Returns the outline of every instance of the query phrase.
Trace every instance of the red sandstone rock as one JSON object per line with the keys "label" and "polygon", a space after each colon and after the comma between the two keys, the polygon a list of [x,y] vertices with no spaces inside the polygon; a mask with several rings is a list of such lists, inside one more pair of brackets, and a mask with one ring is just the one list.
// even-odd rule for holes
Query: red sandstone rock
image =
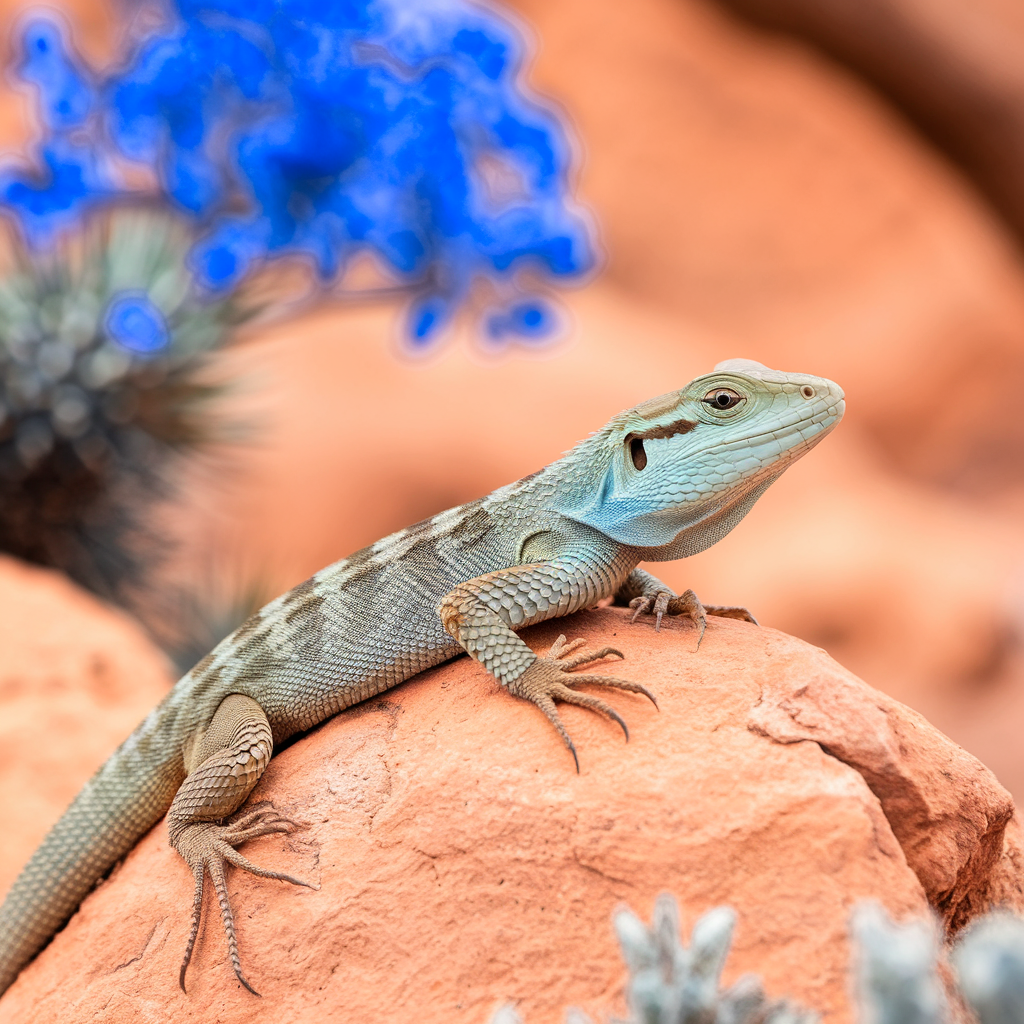
{"label": "red sandstone rock", "polygon": [[562,710],[580,752],[581,775],[539,712],[503,693],[468,659],[442,667],[329,722],[275,757],[255,794],[310,824],[292,837],[260,840],[245,849],[257,862],[313,879],[320,891],[297,889],[234,872],[230,878],[244,963],[263,1000],[244,992],[229,971],[219,920],[208,914],[183,996],[176,977],[188,925],[191,885],[186,867],[168,847],[163,823],[153,830],[2,999],[0,1014],[6,1022],[158,1019],[181,1021],[485,1021],[499,1004],[512,998],[530,1024],[558,1022],[569,1003],[599,1014],[620,1000],[623,973],[609,919],[622,900],[647,916],[659,890],[677,894],[687,927],[707,908],[726,902],[738,908],[739,924],[726,981],[749,969],[763,974],[767,987],[848,1022],[846,925],[854,902],[878,898],[896,917],[926,913],[929,895],[966,918],[984,908],[986,891],[1007,878],[988,856],[1011,809],[1007,795],[984,768],[913,713],[869,689],[815,648],[774,631],[727,620],[713,621],[697,654],[692,627],[673,620],[657,635],[649,623],[630,625],[624,612],[607,608],[527,631],[527,640],[544,649],[560,631],[622,646],[628,660],[614,670],[645,681],[658,693],[661,711],[630,695],[611,695],[632,727],[628,746],[614,725],[573,707]]}
{"label": "red sandstone rock", "polygon": [[0,846],[0,893],[6,890],[28,857],[86,780],[166,692],[172,681],[168,661],[145,637],[139,627],[124,614],[86,594],[58,574],[0,557]]}
{"label": "red sandstone rock", "polygon": [[750,729],[781,743],[815,742],[823,751],[857,771],[877,798],[909,864],[949,930],[956,930],[987,907],[994,870],[1002,876],[1005,831],[1014,811],[1013,802],[988,769],[956,747],[918,715],[848,674],[838,674],[828,657],[809,658],[804,649],[774,655],[782,661],[751,714]]}

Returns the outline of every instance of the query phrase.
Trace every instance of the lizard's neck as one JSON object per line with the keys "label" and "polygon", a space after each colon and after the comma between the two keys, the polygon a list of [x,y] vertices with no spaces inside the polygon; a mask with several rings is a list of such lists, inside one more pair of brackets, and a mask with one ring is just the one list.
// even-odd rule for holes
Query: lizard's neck
{"label": "lizard's neck", "polygon": [[494,493],[506,501],[526,507],[537,508],[574,518],[592,503],[606,476],[610,457],[605,437],[608,428],[580,442],[563,456],[542,469]]}

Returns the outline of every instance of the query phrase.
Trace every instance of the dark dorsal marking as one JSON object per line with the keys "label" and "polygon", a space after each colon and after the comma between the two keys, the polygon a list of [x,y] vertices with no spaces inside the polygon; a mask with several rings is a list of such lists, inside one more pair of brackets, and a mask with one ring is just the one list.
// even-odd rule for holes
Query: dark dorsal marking
{"label": "dark dorsal marking", "polygon": [[[494,528],[494,522],[489,513],[481,507],[477,507],[474,511],[466,516],[450,533],[450,539],[453,544],[459,547],[472,547],[480,543]],[[481,502],[473,502],[463,508],[468,509]]]}
{"label": "dark dorsal marking", "polygon": [[637,431],[631,432],[625,437],[625,442],[629,449],[631,458],[635,467],[639,472],[647,466],[647,455],[643,444],[644,440],[667,438],[692,431],[697,425],[696,421],[681,418],[665,425],[656,426],[644,431]]}
{"label": "dark dorsal marking", "polygon": [[288,625],[292,625],[296,618],[307,615],[323,604],[323,598],[315,592],[316,580],[311,577],[291,590],[286,596],[284,607],[284,622]]}
{"label": "dark dorsal marking", "polygon": [[647,440],[667,438],[690,432],[697,427],[698,422],[682,418],[666,424],[653,427],[643,431],[635,431],[628,434],[626,438],[626,443],[631,443],[634,439],[642,441]]}

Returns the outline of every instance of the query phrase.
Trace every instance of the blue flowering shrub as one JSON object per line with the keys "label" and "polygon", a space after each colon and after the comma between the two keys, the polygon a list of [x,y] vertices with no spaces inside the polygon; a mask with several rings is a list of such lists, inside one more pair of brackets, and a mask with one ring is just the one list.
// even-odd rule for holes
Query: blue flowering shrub
{"label": "blue flowering shrub", "polygon": [[262,287],[254,272],[278,256],[304,259],[320,292],[342,288],[356,258],[372,263],[383,289],[408,295],[406,336],[412,348],[429,346],[471,296],[490,344],[543,342],[558,319],[543,291],[554,281],[580,277],[596,262],[590,225],[569,198],[570,146],[560,121],[518,83],[525,45],[514,26],[491,10],[460,0],[179,0],[164,7],[160,24],[125,39],[123,62],[101,72],[85,66],[57,13],[30,13],[19,26],[15,73],[36,93],[39,130],[30,159],[0,166],[0,213],[6,214],[12,267],[0,274],[0,551],[62,569],[91,590],[127,606],[157,633],[177,621],[168,649],[201,654],[221,637],[199,626],[226,618],[183,593],[173,609],[154,605],[167,594],[153,573],[169,547],[155,527],[154,504],[172,495],[172,467],[213,438],[205,361],[226,342]]}
{"label": "blue flowering shrub", "polygon": [[38,89],[42,130],[34,173],[9,167],[0,178],[0,199],[16,217],[30,245],[43,246],[92,207],[114,203],[131,193],[123,175],[126,161],[153,168],[165,202],[194,221],[198,234],[188,262],[199,284],[214,295],[236,287],[255,266],[272,255],[298,254],[310,261],[323,283],[335,282],[357,254],[369,254],[415,296],[408,314],[408,336],[418,346],[436,337],[476,282],[487,281],[494,301],[484,325],[492,341],[544,338],[556,321],[548,302],[530,295],[532,281],[577,278],[595,265],[591,227],[568,195],[571,149],[558,118],[524,91],[518,80],[525,46],[515,27],[492,11],[460,0],[222,0],[206,3],[178,0],[162,29],[137,39],[124,66],[101,77],[87,72],[57,22],[37,15],[24,23],[19,75]]}

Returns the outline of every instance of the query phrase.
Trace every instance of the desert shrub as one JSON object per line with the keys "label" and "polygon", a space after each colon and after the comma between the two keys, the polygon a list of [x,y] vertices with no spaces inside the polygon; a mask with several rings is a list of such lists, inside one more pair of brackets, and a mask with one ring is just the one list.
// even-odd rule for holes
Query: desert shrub
{"label": "desert shrub", "polygon": [[[735,926],[735,913],[728,907],[717,907],[699,918],[692,931],[688,947],[681,940],[677,902],[670,894],[663,894],[657,898],[650,927],[626,907],[616,911],[613,920],[627,970],[626,997],[630,1016],[614,1024],[813,1024],[820,1016],[784,1000],[768,1000],[758,977],[747,974],[723,991],[720,981]],[[879,904],[863,903],[853,914],[854,972],[860,1024],[944,1024],[951,1019],[945,989],[939,975],[939,929],[932,920],[895,924]],[[969,928],[952,949],[952,959],[963,1000],[982,1024],[1024,1024],[1024,920],[1001,911],[982,918]],[[513,1005],[505,1005],[492,1017],[491,1024],[523,1024]],[[577,1010],[568,1010],[566,1024],[589,1024],[591,1019]]]}

